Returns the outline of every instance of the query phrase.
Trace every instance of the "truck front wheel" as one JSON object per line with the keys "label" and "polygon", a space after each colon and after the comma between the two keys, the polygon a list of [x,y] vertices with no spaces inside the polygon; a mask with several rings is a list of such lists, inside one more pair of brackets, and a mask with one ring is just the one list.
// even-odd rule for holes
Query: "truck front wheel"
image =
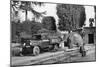
{"label": "truck front wheel", "polygon": [[39,46],[34,46],[33,49],[33,55],[35,55],[35,56],[39,54],[40,53],[40,49]]}

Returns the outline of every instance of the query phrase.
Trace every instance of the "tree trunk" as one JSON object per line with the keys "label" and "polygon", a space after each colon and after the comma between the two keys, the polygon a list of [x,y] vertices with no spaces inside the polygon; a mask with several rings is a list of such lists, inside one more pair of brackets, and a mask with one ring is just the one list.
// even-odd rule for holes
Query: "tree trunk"
{"label": "tree trunk", "polygon": [[25,10],[25,21],[27,21],[27,14],[28,14],[27,10]]}

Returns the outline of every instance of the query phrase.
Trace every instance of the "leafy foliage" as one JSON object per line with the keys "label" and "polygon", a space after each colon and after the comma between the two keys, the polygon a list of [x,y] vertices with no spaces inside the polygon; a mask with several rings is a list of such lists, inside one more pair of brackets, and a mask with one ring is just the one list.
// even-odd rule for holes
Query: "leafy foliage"
{"label": "leafy foliage", "polygon": [[37,22],[33,22],[35,23],[32,23],[31,29],[31,33],[34,34],[38,33],[39,30],[43,28],[41,27],[43,27],[41,23]]}
{"label": "leafy foliage", "polygon": [[57,14],[59,18],[59,25],[58,23],[59,27],[57,27],[61,30],[71,30],[76,29],[83,26],[84,24],[85,18],[86,20],[85,13],[85,8],[83,6],[79,5],[74,5],[70,4],[72,5],[68,4],[58,4],[57,7]]}
{"label": "leafy foliage", "polygon": [[[42,28],[42,24],[38,22],[35,22],[35,20],[31,21],[30,21],[27,19],[28,11],[30,11],[34,14],[35,18],[36,19],[40,19],[38,18],[43,17],[41,16],[47,12],[36,12],[38,11],[34,10],[34,6],[31,5],[36,5],[41,6],[44,4],[40,2],[25,1],[11,1],[11,27],[12,37],[11,35],[12,39],[12,40],[16,38],[16,37],[19,38],[20,38],[21,34],[20,36],[20,33],[25,32],[28,34],[32,34],[30,35],[37,33],[37,31],[41,29]],[[25,21],[24,22],[20,22],[20,17],[19,19],[18,13],[20,10],[24,10],[25,12]],[[15,19],[16,18],[18,19]]]}
{"label": "leafy foliage", "polygon": [[[40,2],[32,2],[32,1],[11,1],[11,9],[12,9],[11,14],[13,15],[14,13],[16,17],[18,15],[18,12],[21,9],[25,11],[25,19],[27,21],[27,14],[29,13],[27,11],[31,11],[34,15],[36,19],[39,19],[42,15],[45,14],[46,12],[37,12],[36,10],[34,10],[34,6],[31,5],[38,5],[38,6],[42,6],[44,4]],[[18,9],[16,10],[16,9]],[[13,12],[13,13],[12,12]],[[14,17],[14,16],[13,17]]]}
{"label": "leafy foliage", "polygon": [[56,30],[55,18],[51,16],[46,16],[48,17],[44,17],[42,21],[43,27],[48,30]]}
{"label": "leafy foliage", "polygon": [[27,33],[25,34],[33,35],[31,34],[36,34],[38,31],[39,30],[42,28],[42,24],[38,22],[32,21],[25,21],[22,23],[18,22],[20,23],[12,22],[11,24],[12,28],[11,29],[12,37],[11,35],[12,39],[13,40],[17,38],[15,37],[20,38],[21,37],[20,33],[25,32]]}
{"label": "leafy foliage", "polygon": [[90,18],[89,21],[90,22],[89,26],[92,27],[93,27],[94,18]]}

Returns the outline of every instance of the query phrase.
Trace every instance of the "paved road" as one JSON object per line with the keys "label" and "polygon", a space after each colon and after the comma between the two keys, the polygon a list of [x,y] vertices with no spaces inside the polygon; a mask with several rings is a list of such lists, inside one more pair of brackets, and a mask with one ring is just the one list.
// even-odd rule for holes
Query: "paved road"
{"label": "paved road", "polygon": [[81,57],[81,55],[78,51],[79,50],[74,49],[77,51],[71,50],[63,51],[52,52],[48,52],[41,54],[37,56],[28,56],[16,57],[12,57],[11,63],[12,61],[11,65],[31,65],[40,64],[44,64],[59,63],[65,63],[74,62],[89,61],[95,61],[95,47],[93,46],[86,46],[85,49],[87,50],[87,54],[86,57]]}

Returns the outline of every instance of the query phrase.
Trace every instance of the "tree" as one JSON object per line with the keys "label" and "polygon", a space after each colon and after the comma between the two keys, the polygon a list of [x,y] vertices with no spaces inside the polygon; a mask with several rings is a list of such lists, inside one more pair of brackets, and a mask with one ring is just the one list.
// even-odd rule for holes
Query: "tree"
{"label": "tree", "polygon": [[89,21],[90,22],[89,26],[92,27],[93,27],[94,19],[95,18],[90,18]]}
{"label": "tree", "polygon": [[[34,6],[31,5],[36,5],[41,6],[44,4],[40,2],[25,1],[16,1],[12,0],[11,3],[11,26],[12,38],[13,40],[15,36],[21,37],[19,35],[19,33],[23,32],[30,33],[34,33],[35,32],[36,33],[39,28],[40,30],[41,24],[39,26],[39,23],[36,23],[34,19],[34,22],[32,22],[27,19],[28,11],[31,11],[34,15],[36,20],[37,19],[38,19],[43,16],[44,13],[45,15],[45,12],[36,12],[38,11],[34,10]],[[24,10],[25,12],[25,21],[21,23],[20,20],[19,15],[18,17],[19,13],[17,13],[21,10]]]}
{"label": "tree", "polygon": [[42,21],[43,27],[48,30],[52,30],[56,31],[56,29],[55,18],[51,16],[46,16],[48,17],[44,17]]}
{"label": "tree", "polygon": [[59,22],[58,26],[59,24],[58,29],[59,29],[63,31],[66,30],[71,30],[79,28],[83,26],[84,24],[85,18],[86,20],[85,12],[85,8],[83,6],[79,5],[65,4],[58,4],[57,7],[57,14],[59,18],[59,20],[58,24]]}
{"label": "tree", "polygon": [[[35,8],[31,5],[35,5],[42,6],[43,3],[42,2],[38,2],[26,1],[11,1],[11,10],[12,8],[11,15],[13,11],[13,14],[15,14],[17,17],[18,13],[18,12],[20,9],[25,10],[25,20],[27,21],[28,10],[29,11],[30,11],[34,14],[35,18],[35,19],[39,19],[42,15],[46,13],[45,11],[43,12],[37,12],[37,11],[33,9]],[[15,16],[13,16],[13,17],[14,17]]]}
{"label": "tree", "polygon": [[15,21],[13,22],[18,21],[18,6],[17,6],[19,2],[17,1],[11,1],[11,5],[10,3],[11,9],[11,21]]}
{"label": "tree", "polygon": [[31,21],[26,20],[28,21],[23,21],[25,22],[21,23],[22,28],[22,32],[27,32],[25,33],[31,34],[31,31],[32,23],[35,23]]}
{"label": "tree", "polygon": [[32,35],[35,34],[37,34],[40,29],[42,29],[42,24],[38,22],[33,22],[31,27],[31,31]]}
{"label": "tree", "polygon": [[11,32],[12,36],[11,34],[11,39],[14,40],[17,38],[15,37],[20,38],[20,32],[24,31],[23,30],[22,27],[22,25],[19,20],[18,23],[17,23],[13,21],[11,24]]}

